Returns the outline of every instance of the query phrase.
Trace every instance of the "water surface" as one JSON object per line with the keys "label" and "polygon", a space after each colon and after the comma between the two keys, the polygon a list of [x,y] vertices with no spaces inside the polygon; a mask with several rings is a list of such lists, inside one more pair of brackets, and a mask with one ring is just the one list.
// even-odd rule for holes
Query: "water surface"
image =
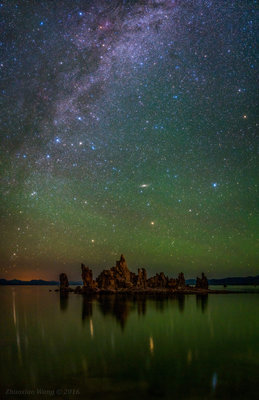
{"label": "water surface", "polygon": [[0,295],[1,319],[0,333],[1,355],[0,373],[1,379],[1,399],[6,394],[6,398],[19,398],[7,394],[9,389],[18,391],[31,390],[31,394],[23,398],[44,398],[44,390],[49,391],[48,397],[92,399],[146,399],[150,398],[177,399],[252,399],[257,397],[258,390],[259,366],[259,320],[258,315],[259,293],[254,293],[200,296],[188,295],[171,298],[163,298],[110,296],[95,298],[87,298],[72,293],[66,297],[62,297],[50,287],[1,287]]}

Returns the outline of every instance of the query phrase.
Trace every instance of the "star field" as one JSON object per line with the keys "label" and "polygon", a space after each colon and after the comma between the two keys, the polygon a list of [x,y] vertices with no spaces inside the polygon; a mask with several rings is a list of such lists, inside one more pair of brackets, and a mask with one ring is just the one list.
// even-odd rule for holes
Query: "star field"
{"label": "star field", "polygon": [[55,279],[61,270],[69,274],[71,279],[79,279],[81,261],[94,268],[94,274],[114,264],[116,258],[123,252],[130,268],[145,267],[150,274],[161,270],[172,276],[183,270],[188,278],[203,271],[210,277],[258,274],[258,144],[256,116],[257,95],[256,84],[256,1],[226,1],[214,0],[180,1],[158,0],[126,1],[59,1],[19,2],[9,0],[1,4],[3,30],[1,68],[2,83],[1,132],[1,253],[0,273],[2,277],[28,279],[36,278]]}

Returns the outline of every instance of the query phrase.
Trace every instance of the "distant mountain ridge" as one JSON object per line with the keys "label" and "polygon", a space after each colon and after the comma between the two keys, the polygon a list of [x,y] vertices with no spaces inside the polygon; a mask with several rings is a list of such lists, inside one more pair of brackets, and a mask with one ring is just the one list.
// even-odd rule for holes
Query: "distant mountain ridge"
{"label": "distant mountain ridge", "polygon": [[[255,285],[259,285],[259,275],[255,276],[241,277],[232,277],[213,279],[208,279],[209,286],[210,285]],[[194,279],[187,279],[186,282],[188,284],[195,284],[196,280]]]}
{"label": "distant mountain ridge", "polygon": [[[255,276],[241,277],[231,277],[215,279],[208,279],[209,285],[259,285],[259,275]],[[37,280],[23,281],[24,280],[11,279],[13,280],[0,279],[0,285],[29,285],[50,286],[59,285],[59,281],[46,281],[41,279]],[[195,285],[197,279],[186,279],[186,283],[190,285]],[[70,281],[69,284],[72,285],[81,285],[84,283],[81,281]]]}
{"label": "distant mountain ridge", "polygon": [[219,279],[210,279],[209,282],[210,285],[259,285],[259,275],[255,276],[241,277],[231,277]]}

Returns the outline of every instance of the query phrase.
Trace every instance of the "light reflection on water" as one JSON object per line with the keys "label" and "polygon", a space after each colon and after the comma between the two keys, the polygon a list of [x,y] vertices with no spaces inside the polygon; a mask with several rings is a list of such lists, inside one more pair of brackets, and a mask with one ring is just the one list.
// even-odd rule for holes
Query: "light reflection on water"
{"label": "light reflection on water", "polygon": [[139,398],[174,398],[178,399],[239,398],[256,398],[259,361],[259,325],[258,316],[259,294],[197,295],[178,296],[171,298],[137,296],[133,297],[115,296],[100,296],[89,298],[71,293],[62,297],[48,287],[2,287],[0,294],[1,320],[0,332],[1,356],[0,374],[1,378],[1,394],[4,394],[7,388],[36,390],[37,388],[58,389],[79,389],[82,398],[134,399]]}

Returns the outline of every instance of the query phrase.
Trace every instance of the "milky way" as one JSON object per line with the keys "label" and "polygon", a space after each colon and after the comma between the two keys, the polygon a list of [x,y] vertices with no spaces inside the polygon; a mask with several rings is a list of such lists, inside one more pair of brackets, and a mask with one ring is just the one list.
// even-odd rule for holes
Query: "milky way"
{"label": "milky way", "polygon": [[203,271],[211,277],[258,273],[258,143],[256,135],[256,1],[171,1],[167,0],[141,1],[111,1],[7,1],[2,3],[3,29],[1,72],[2,76],[1,139],[1,276],[7,278],[56,278],[61,269],[72,278],[79,278],[79,266],[81,261],[93,267],[95,275],[105,267],[111,267],[120,253],[124,253],[131,269],[146,267],[149,273],[162,270],[172,276],[183,270],[189,278]]}

